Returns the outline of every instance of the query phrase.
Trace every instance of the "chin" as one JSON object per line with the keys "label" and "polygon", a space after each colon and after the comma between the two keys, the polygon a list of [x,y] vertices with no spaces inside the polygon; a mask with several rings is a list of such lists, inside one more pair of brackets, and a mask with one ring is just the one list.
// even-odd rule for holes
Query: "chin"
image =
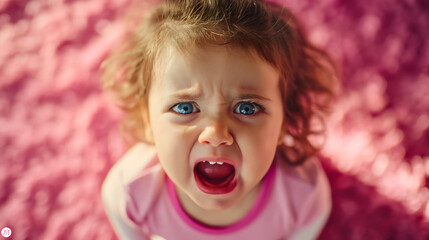
{"label": "chin", "polygon": [[205,202],[201,204],[197,204],[203,209],[209,211],[221,211],[226,210],[232,207],[234,204],[227,203],[218,201],[209,201],[211,202],[205,201]]}
{"label": "chin", "polygon": [[236,198],[232,198],[232,196],[220,195],[211,195],[203,193],[205,195],[196,202],[197,205],[201,208],[208,211],[217,211],[226,210],[234,206],[240,199]]}

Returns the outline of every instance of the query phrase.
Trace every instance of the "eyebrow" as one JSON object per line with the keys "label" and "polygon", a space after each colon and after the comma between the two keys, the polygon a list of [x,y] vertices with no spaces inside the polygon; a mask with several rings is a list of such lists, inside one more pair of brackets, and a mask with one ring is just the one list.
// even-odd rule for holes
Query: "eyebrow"
{"label": "eyebrow", "polygon": [[[239,96],[235,98],[235,100],[240,99],[257,99],[265,101],[271,101],[271,99],[267,98],[257,94],[249,93],[245,93],[243,94],[239,94]],[[245,85],[240,87],[240,91],[247,92],[256,92],[257,90],[257,89],[251,86],[247,86]]]}
{"label": "eyebrow", "polygon": [[182,100],[188,100],[195,101],[199,99],[200,99],[201,95],[200,93],[189,93],[188,91],[184,92],[185,91],[181,92],[180,92],[169,95],[168,97],[171,98]]}
{"label": "eyebrow", "polygon": [[[168,98],[178,99],[181,100],[185,100],[196,101],[200,99],[202,95],[202,93],[197,93],[192,91],[186,90],[174,93],[168,96]],[[270,98],[264,97],[260,95],[251,93],[241,93],[243,94],[239,94],[235,97],[233,97],[233,100],[255,99],[261,100],[264,101],[272,101]],[[241,88],[241,90],[245,90],[243,89],[249,90],[249,88]]]}
{"label": "eyebrow", "polygon": [[271,101],[271,99],[261,96],[257,94],[240,94],[238,97],[234,98],[235,100],[250,99],[257,99],[265,101]]}

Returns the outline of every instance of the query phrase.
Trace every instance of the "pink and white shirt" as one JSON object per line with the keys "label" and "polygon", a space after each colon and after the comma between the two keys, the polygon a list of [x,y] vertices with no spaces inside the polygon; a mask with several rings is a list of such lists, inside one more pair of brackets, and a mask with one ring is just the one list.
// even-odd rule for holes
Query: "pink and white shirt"
{"label": "pink and white shirt", "polygon": [[[103,183],[102,194],[105,209],[115,231],[120,239],[217,239],[316,239],[326,222],[331,210],[331,193],[327,178],[317,159],[310,159],[300,166],[290,166],[277,156],[271,167],[263,179],[258,197],[254,205],[244,218],[230,226],[222,227],[212,227],[204,225],[193,219],[184,211],[178,199],[174,185],[164,172],[159,164],[154,151],[139,143],[129,151],[111,170]],[[143,160],[138,156],[152,156]]]}

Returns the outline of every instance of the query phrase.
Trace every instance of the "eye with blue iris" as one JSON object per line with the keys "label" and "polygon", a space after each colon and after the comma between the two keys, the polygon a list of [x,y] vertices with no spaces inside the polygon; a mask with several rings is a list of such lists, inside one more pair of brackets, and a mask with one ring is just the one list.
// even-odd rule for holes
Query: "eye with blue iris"
{"label": "eye with blue iris", "polygon": [[253,115],[260,111],[261,110],[263,110],[262,106],[258,104],[249,102],[240,102],[236,107],[234,110],[235,113],[238,113],[244,115]]}
{"label": "eye with blue iris", "polygon": [[196,107],[194,103],[188,102],[181,102],[183,103],[179,103],[173,106],[171,109],[177,113],[182,114],[190,114],[196,112],[198,112],[198,108]]}

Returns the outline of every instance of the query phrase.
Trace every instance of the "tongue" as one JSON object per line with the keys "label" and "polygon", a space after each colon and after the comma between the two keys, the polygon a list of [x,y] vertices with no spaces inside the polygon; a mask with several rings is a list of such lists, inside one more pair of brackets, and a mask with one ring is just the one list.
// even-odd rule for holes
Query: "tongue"
{"label": "tongue", "polygon": [[208,162],[201,162],[197,164],[196,169],[197,174],[200,179],[204,180],[205,183],[209,185],[214,185],[218,186],[222,185],[227,184],[233,179],[235,172],[234,168],[231,164],[225,163],[221,164],[223,165],[217,164],[211,164]]}

